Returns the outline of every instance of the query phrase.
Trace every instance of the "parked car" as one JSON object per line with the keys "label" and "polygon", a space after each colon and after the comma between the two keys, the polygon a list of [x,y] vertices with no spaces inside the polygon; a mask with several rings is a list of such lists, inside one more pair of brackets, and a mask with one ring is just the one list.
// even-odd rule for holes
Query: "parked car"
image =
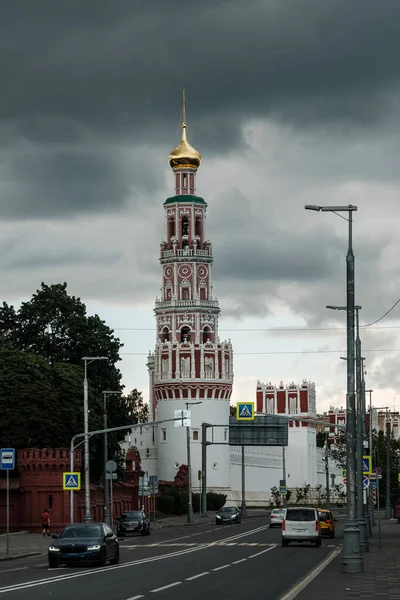
{"label": "parked car", "polygon": [[282,546],[288,546],[290,542],[309,542],[314,544],[318,547],[321,546],[320,523],[319,524],[318,511],[314,508],[299,508],[289,508],[285,509],[284,519],[282,525]]}
{"label": "parked car", "polygon": [[326,509],[318,509],[318,513],[320,524],[320,530],[321,536],[326,536],[331,538],[335,538],[335,526],[336,518],[335,520],[331,511]]}
{"label": "parked car", "polygon": [[240,511],[237,507],[233,506],[234,507],[229,507],[223,506],[225,507],[220,508],[216,515],[216,525],[231,523],[241,523],[241,515]]}
{"label": "parked car", "polygon": [[123,513],[117,520],[117,535],[120,537],[125,537],[139,533],[143,535],[150,535],[150,521],[145,512],[141,510],[135,511],[128,511]]}
{"label": "parked car", "polygon": [[269,528],[277,527],[281,527],[284,517],[285,512],[284,509],[273,509],[270,516],[271,521],[269,525]]}
{"label": "parked car", "polygon": [[112,564],[119,564],[119,543],[117,538],[109,526],[104,523],[79,523],[67,525],[59,535],[53,535],[54,542],[48,547],[48,555],[49,567],[53,568],[63,564],[67,565],[72,564],[96,564],[99,566],[104,566],[108,560]]}

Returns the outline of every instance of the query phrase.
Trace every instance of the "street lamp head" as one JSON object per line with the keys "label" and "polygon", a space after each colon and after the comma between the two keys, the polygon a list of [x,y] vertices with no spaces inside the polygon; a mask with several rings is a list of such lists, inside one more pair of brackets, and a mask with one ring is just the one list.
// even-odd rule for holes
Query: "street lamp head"
{"label": "street lamp head", "polygon": [[107,395],[114,394],[121,394],[124,392],[120,391],[115,391],[105,390],[104,389],[103,394],[109,394]]}
{"label": "street lamp head", "polygon": [[305,205],[305,209],[307,210],[311,210],[319,212],[320,211],[322,207],[317,205]]}
{"label": "street lamp head", "polygon": [[95,357],[90,356],[81,357],[83,358],[81,359],[85,361],[92,360],[90,361],[101,360],[109,360],[109,358],[105,356],[93,356]]}
{"label": "street lamp head", "polygon": [[347,361],[347,358],[345,357],[340,357],[341,360],[343,360]]}
{"label": "street lamp head", "polygon": [[347,307],[345,306],[326,305],[327,310],[328,309],[337,310],[347,310]]}

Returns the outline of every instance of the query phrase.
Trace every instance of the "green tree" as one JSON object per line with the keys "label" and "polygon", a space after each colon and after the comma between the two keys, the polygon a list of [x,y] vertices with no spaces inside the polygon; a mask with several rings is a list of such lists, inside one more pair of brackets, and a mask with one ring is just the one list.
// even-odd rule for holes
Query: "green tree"
{"label": "green tree", "polygon": [[[122,391],[121,374],[116,364],[120,361],[121,342],[114,333],[98,315],[87,315],[86,307],[80,299],[67,293],[67,283],[50,285],[42,284],[29,301],[23,303],[18,310],[4,302],[0,310],[0,343],[5,350],[23,353],[28,365],[26,378],[36,365],[37,372],[29,381],[31,394],[11,392],[8,396],[10,410],[14,411],[13,404],[18,403],[21,414],[25,414],[29,403],[33,401],[36,421],[30,420],[30,437],[23,432],[24,422],[20,422],[21,431],[14,430],[15,439],[24,445],[14,447],[25,447],[30,439],[30,445],[55,447],[61,445],[69,447],[72,435],[83,432],[83,356],[107,356],[109,361],[96,361],[88,366],[89,396],[89,430],[102,429],[103,401],[102,392],[106,390]],[[108,398],[107,409],[109,427],[128,425],[148,418],[140,391],[134,390],[126,396],[115,395]],[[90,441],[91,459],[91,477],[93,481],[101,480],[102,462],[102,436],[93,436]],[[129,429],[109,435],[109,457],[121,461],[119,444],[129,432]],[[42,435],[42,418],[47,419],[49,432]],[[52,405],[41,403],[40,397],[46,398],[52,393]],[[0,398],[7,398],[0,388]],[[9,383],[12,387],[12,377],[9,373]],[[18,375],[23,378],[23,367]],[[40,382],[43,387],[43,392],[38,388]]]}

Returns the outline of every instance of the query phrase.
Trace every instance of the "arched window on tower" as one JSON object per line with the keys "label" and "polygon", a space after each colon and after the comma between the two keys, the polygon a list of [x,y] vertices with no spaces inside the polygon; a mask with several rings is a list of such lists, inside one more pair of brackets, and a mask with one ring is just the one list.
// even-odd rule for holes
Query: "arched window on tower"
{"label": "arched window on tower", "polygon": [[203,343],[205,343],[208,341],[212,341],[211,338],[212,332],[210,327],[209,326],[205,326],[203,330]]}
{"label": "arched window on tower", "polygon": [[182,176],[182,193],[183,195],[187,195],[188,193],[188,175],[187,173],[183,173]]}
{"label": "arched window on tower", "polygon": [[201,222],[199,217],[196,217],[195,224],[195,235],[200,237],[201,235]]}
{"label": "arched window on tower", "polygon": [[190,342],[190,328],[187,326],[183,326],[180,331],[181,339],[181,343],[184,342]]}
{"label": "arched window on tower", "polygon": [[182,236],[188,236],[189,232],[189,224],[188,219],[187,217],[183,217],[182,222]]}
{"label": "arched window on tower", "polygon": [[170,333],[168,327],[164,327],[162,331],[162,333],[161,338],[163,342],[167,342],[170,341]]}

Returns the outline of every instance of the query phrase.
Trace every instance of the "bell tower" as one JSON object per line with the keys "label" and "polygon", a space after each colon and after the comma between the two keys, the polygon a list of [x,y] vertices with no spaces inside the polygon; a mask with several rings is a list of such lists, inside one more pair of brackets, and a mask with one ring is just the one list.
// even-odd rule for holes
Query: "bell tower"
{"label": "bell tower", "polygon": [[[213,252],[211,242],[207,239],[205,223],[207,204],[203,198],[196,195],[196,176],[201,160],[201,154],[189,144],[187,137],[185,92],[183,102],[182,139],[178,146],[170,152],[169,163],[174,175],[175,195],[164,201],[165,219],[165,237],[160,246],[160,261],[162,272],[161,297],[156,299],[155,310],[157,333],[155,352],[149,355],[148,362],[150,389],[150,415],[153,420],[173,419],[175,410],[186,409],[186,403],[197,403],[189,407],[191,413],[192,471],[195,475],[201,467],[201,422],[220,426],[214,430],[214,441],[228,441],[229,413],[229,402],[233,384],[232,346],[230,341],[220,341],[218,333],[219,303],[213,292],[212,277]],[[174,423],[167,423],[159,427],[158,453],[159,479],[173,480],[180,465],[186,463],[186,429],[174,427]],[[229,488],[229,445],[209,446],[208,487]],[[196,479],[193,474],[193,482],[196,487]]]}

